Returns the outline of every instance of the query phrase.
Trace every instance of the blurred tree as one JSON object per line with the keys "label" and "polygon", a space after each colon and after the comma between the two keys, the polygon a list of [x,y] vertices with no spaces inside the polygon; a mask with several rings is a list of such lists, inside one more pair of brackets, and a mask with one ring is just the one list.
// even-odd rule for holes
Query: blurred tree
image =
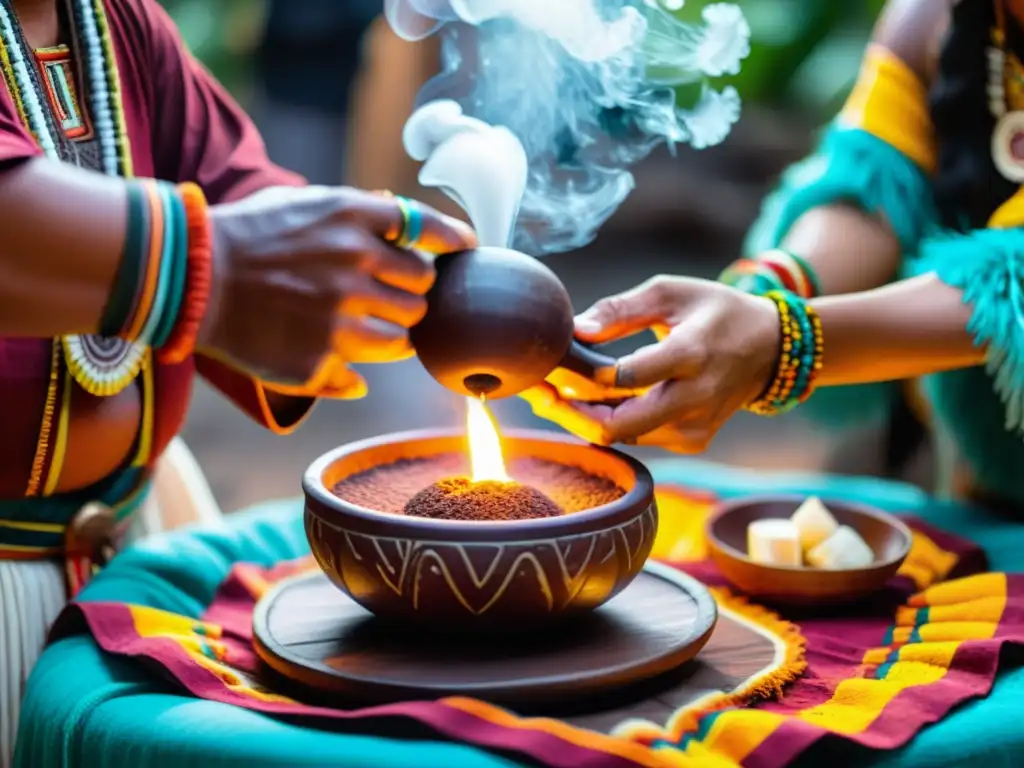
{"label": "blurred tree", "polygon": [[185,41],[193,52],[229,89],[236,93],[245,89],[252,77],[252,57],[262,35],[266,10],[266,0],[160,0],[177,24]]}
{"label": "blurred tree", "polygon": [[[730,79],[746,100],[767,106],[801,110],[822,118],[834,111],[852,85],[857,63],[873,23],[885,0],[862,0],[850,3],[833,0],[735,0],[743,9],[752,30],[751,54],[738,77]],[[199,58],[233,89],[244,87],[250,74],[252,56],[258,44],[266,13],[266,0],[161,0],[180,26],[185,39]],[[718,0],[688,0],[678,13],[685,18],[697,18],[704,6]]]}
{"label": "blurred tree", "polygon": [[[790,108],[808,112],[810,116],[823,119],[835,111],[852,85],[863,49],[884,0],[864,0],[854,3],[844,3],[833,0],[733,0],[742,8],[751,28],[751,53],[738,76],[727,79],[740,91],[744,100],[768,106]],[[705,6],[718,0],[689,0],[678,13],[679,18],[697,20]]]}
{"label": "blurred tree", "polygon": [[[350,104],[358,76],[365,63],[364,36],[384,9],[381,0],[269,0],[268,14],[255,61],[260,86],[253,102],[253,115],[262,133],[271,158],[317,184],[337,184],[343,180],[351,121]],[[412,73],[399,70],[399,77],[412,78]]]}

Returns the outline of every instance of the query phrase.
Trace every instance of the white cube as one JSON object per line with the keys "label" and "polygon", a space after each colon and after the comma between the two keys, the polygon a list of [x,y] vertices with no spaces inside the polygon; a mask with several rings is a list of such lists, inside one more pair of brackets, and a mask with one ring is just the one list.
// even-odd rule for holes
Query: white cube
{"label": "white cube", "polygon": [[872,564],[875,559],[873,551],[859,534],[849,526],[840,526],[830,537],[807,553],[807,560],[809,564],[817,568],[828,570],[842,570],[863,568]]}
{"label": "white cube", "polygon": [[789,520],[785,519],[763,519],[752,522],[747,528],[747,552],[749,557],[756,562],[769,565],[798,566],[802,565],[802,554],[797,527]]}
{"label": "white cube", "polygon": [[805,500],[790,518],[798,530],[800,541],[803,551],[807,553],[832,536],[840,526],[831,513],[818,497],[812,496]]}

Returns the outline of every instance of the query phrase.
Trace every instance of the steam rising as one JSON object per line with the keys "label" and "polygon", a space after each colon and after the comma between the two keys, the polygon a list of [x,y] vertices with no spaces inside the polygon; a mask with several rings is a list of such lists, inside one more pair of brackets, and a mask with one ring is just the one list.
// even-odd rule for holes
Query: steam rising
{"label": "steam rising", "polygon": [[[485,245],[509,245],[537,255],[573,249],[588,243],[634,187],[630,167],[662,143],[687,143],[698,149],[721,143],[739,116],[739,96],[731,86],[717,92],[705,79],[736,73],[749,50],[749,29],[738,8],[725,2],[705,6],[699,23],[685,23],[669,12],[682,6],[679,0],[385,0],[386,15],[395,32],[409,41],[442,34],[442,71],[420,91],[417,110],[405,125],[404,142],[411,157],[424,162],[419,181],[443,189],[467,211]],[[676,87],[688,86],[695,100],[684,107],[676,103]]]}

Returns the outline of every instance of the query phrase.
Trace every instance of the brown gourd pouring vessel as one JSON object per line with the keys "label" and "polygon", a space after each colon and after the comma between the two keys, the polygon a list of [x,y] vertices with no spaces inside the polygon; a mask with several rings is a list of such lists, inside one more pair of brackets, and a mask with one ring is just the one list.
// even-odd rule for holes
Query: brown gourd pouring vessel
{"label": "brown gourd pouring vessel", "polygon": [[515,430],[502,436],[502,450],[513,477],[522,461],[568,466],[613,483],[621,492],[609,503],[542,518],[488,521],[436,519],[371,508],[366,497],[345,494],[346,480],[385,466],[412,468],[440,457],[468,454],[468,439],[464,432],[429,430],[403,433],[346,445],[326,454],[309,467],[303,478],[306,531],[315,559],[334,584],[378,618],[453,630],[531,629],[554,620],[592,611],[623,590],[641,571],[651,551],[658,525],[652,477],[644,466],[627,455],[548,432]]}

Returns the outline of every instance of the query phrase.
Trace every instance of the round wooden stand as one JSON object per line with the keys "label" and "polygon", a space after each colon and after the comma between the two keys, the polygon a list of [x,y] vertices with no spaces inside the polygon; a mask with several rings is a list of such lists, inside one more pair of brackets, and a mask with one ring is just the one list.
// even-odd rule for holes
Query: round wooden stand
{"label": "round wooden stand", "polygon": [[508,705],[574,701],[604,691],[631,686],[672,671],[694,657],[709,639],[718,617],[714,601],[703,585],[680,572],[650,563],[628,588],[590,615],[525,635],[432,635],[420,627],[392,626],[373,617],[330,583],[324,574],[304,575],[282,582],[259,601],[253,617],[253,640],[260,658],[284,681],[324,702],[369,703],[463,695]]}

